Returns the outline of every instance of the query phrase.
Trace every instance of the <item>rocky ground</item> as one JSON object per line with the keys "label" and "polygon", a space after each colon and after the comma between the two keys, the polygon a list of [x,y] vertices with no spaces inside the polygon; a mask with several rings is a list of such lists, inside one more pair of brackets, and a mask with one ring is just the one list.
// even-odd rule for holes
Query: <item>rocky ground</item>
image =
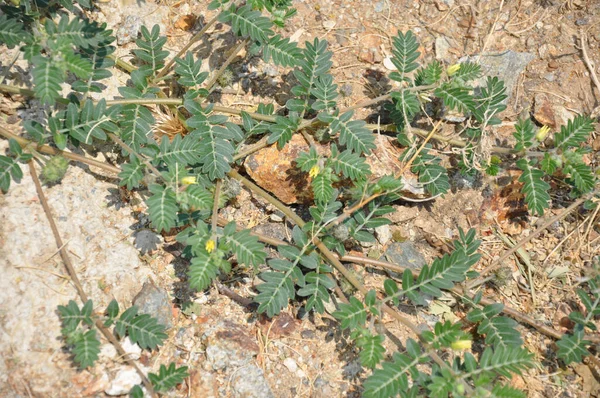
{"label": "rocky ground", "polygon": [[[355,351],[337,331],[332,316],[307,314],[294,305],[272,320],[262,317],[213,288],[202,294],[190,292],[185,281],[185,267],[172,236],[161,236],[148,229],[141,198],[118,189],[114,175],[77,163],[59,184],[45,189],[58,228],[86,291],[100,309],[115,298],[124,306],[133,303],[157,315],[169,329],[169,340],[159,351],[147,352],[124,340],[125,347],[145,370],[155,371],[162,362],[190,366],[190,376],[172,396],[209,397],[359,397],[364,376]],[[488,74],[501,76],[509,88],[510,96],[502,124],[493,131],[493,140],[500,145],[510,139],[517,117],[533,117],[536,122],[557,129],[575,114],[597,114],[600,97],[582,57],[581,36],[586,35],[588,54],[600,74],[600,3],[594,0],[482,1],[435,0],[329,1],[293,1],[298,12],[282,33],[300,42],[327,39],[333,52],[333,73],[343,93],[342,106],[349,106],[387,92],[393,84],[387,78],[391,41],[397,30],[413,30],[421,44],[421,61],[438,60],[449,66],[468,56],[480,61]],[[56,307],[78,297],[68,278],[30,176],[26,173],[22,181],[0,197],[0,395],[46,397],[122,395],[140,379],[105,340],[98,365],[85,371],[77,371],[63,347]],[[454,175],[453,192],[427,203],[398,202],[391,226],[377,230],[378,242],[355,253],[419,267],[445,252],[445,242],[463,228],[475,227],[482,239],[483,267],[508,248],[501,236],[516,240],[531,233],[537,226],[535,217],[516,217],[523,206],[512,175],[473,182]],[[600,249],[600,228],[596,212],[592,218],[573,214],[525,246],[533,266],[532,278],[511,259],[504,287],[485,287],[485,294],[564,332],[561,320],[579,306],[573,289]],[[167,48],[174,53],[214,15],[203,2],[169,0],[157,3],[112,0],[99,3],[92,16],[115,30],[119,43],[118,56],[129,61],[140,24],[159,25],[168,38]],[[599,378],[586,364],[562,369],[554,354],[554,341],[529,328],[520,326],[526,344],[543,366],[511,381],[532,396],[588,397],[600,395]],[[283,105],[289,97],[288,71],[242,55],[232,66],[234,82],[213,97],[224,105],[252,111],[259,102]],[[290,161],[306,144],[301,140],[288,147],[283,155],[270,148],[251,156],[244,166],[245,173],[285,202],[301,208],[304,200],[296,184],[285,184]],[[234,204],[222,210],[221,216],[281,240],[289,236],[291,225],[274,209],[243,189]],[[208,60],[203,66],[208,72],[217,69],[234,43],[227,27],[217,24],[193,50]],[[21,118],[34,118],[38,111],[18,96],[0,98],[1,124],[16,133]],[[438,320],[460,317],[448,304],[440,301],[426,311],[408,307],[407,314],[415,323],[432,325]],[[247,270],[238,270],[221,283],[244,298],[254,295],[254,275]],[[399,150],[381,135],[380,146],[370,161],[375,170],[394,168]],[[25,84],[30,80],[21,58],[8,70],[15,48],[2,56],[1,69],[9,84]],[[125,73],[116,72],[102,95],[112,99],[127,80]],[[356,267],[368,287],[380,287],[384,277],[380,272]],[[561,212],[566,202],[557,189],[550,214]],[[358,115],[376,123],[377,108],[359,110]],[[388,328],[403,340],[411,334],[389,322]],[[592,149],[600,150],[600,134],[593,135]],[[454,133],[450,123],[442,133]],[[92,154],[106,161],[102,152]]]}

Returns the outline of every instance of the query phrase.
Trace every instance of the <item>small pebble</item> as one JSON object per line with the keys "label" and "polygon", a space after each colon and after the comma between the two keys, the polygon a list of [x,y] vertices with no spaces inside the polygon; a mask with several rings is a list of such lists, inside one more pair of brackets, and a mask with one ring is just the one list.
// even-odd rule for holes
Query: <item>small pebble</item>
{"label": "small pebble", "polygon": [[298,366],[295,360],[289,357],[283,361],[283,365],[292,373],[294,373],[298,370]]}

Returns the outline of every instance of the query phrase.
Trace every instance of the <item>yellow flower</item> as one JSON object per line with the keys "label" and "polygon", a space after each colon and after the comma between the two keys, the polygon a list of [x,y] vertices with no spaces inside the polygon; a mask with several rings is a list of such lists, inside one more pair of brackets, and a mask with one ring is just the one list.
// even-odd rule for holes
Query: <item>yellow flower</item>
{"label": "yellow flower", "polygon": [[535,137],[539,142],[543,142],[547,136],[550,131],[550,128],[547,126],[545,125],[539,129],[535,136]]}
{"label": "yellow flower", "polygon": [[451,348],[454,350],[463,350],[470,349],[472,346],[472,341],[470,340],[460,340],[456,341],[451,344]]}
{"label": "yellow flower", "polygon": [[309,172],[309,176],[312,178],[316,177],[319,174],[320,170],[319,166],[317,165],[316,165],[312,167]]}
{"label": "yellow flower", "polygon": [[197,182],[196,177],[192,176],[183,177],[181,181],[183,185],[189,185],[196,184]]}
{"label": "yellow flower", "polygon": [[210,239],[211,240],[208,240],[205,246],[205,250],[209,253],[211,253],[215,250],[216,244],[214,240]]}
{"label": "yellow flower", "polygon": [[453,76],[457,72],[460,70],[461,66],[460,64],[456,64],[449,66],[447,69],[447,75],[449,76]]}

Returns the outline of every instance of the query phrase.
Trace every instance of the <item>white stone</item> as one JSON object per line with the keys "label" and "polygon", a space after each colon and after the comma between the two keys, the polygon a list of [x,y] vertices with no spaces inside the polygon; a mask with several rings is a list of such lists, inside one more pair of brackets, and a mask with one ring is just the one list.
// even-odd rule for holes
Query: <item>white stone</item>
{"label": "white stone", "polygon": [[293,358],[289,357],[283,361],[283,365],[292,373],[294,373],[298,370],[298,366],[296,362]]}
{"label": "white stone", "polygon": [[107,343],[100,346],[99,360],[110,360],[114,359],[117,355],[117,351],[115,347],[111,344]]}
{"label": "white stone", "polygon": [[140,358],[141,356],[142,350],[140,346],[132,343],[129,337],[125,337],[121,342],[121,344],[126,353],[129,354],[129,358],[136,360]]}
{"label": "white stone", "polygon": [[127,394],[135,385],[143,383],[140,376],[134,368],[129,366],[125,366],[119,370],[113,379],[109,388],[105,390],[105,393],[110,396],[117,396]]}
{"label": "white stone", "polygon": [[386,245],[392,238],[392,234],[389,225],[381,225],[383,226],[376,227],[375,230],[376,235],[378,240],[381,245]]}
{"label": "white stone", "polygon": [[336,22],[331,20],[327,20],[322,23],[324,24],[322,24],[325,29],[330,30],[334,28],[336,24]]}
{"label": "white stone", "polygon": [[391,59],[391,55],[389,55],[385,57],[383,61],[383,64],[385,68],[391,71],[393,71],[397,70],[396,66],[392,63]]}

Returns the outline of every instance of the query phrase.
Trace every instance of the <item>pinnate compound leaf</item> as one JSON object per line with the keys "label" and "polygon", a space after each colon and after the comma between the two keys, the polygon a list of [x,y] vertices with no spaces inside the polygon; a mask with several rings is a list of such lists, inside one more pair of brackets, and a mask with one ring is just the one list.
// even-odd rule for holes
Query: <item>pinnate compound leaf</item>
{"label": "pinnate compound leaf", "polygon": [[[388,296],[387,300],[393,300],[404,295],[417,304],[424,305],[423,293],[435,297],[440,297],[442,293],[441,289],[448,290],[454,288],[454,283],[464,281],[466,277],[466,273],[481,257],[477,252],[480,242],[475,239],[475,232],[472,228],[466,235],[461,230],[459,239],[454,241],[455,250],[450,254],[445,254],[443,257],[435,259],[430,266],[424,265],[415,281],[410,269],[403,272],[402,289],[395,292]],[[386,290],[392,292],[396,290],[386,285]]]}
{"label": "pinnate compound leaf", "polygon": [[107,138],[105,131],[114,132],[118,132],[118,126],[111,119],[116,118],[120,108],[116,107],[106,108],[106,99],[101,99],[94,108],[93,101],[86,101],[84,105],[81,109],[72,103],[68,105],[64,121],[64,127],[71,137],[82,143],[91,144],[94,138],[103,141]]}
{"label": "pinnate compound leaf", "polygon": [[42,104],[49,105],[54,105],[57,99],[60,95],[61,85],[64,81],[65,77],[65,73],[49,58],[39,55],[33,57],[31,62],[33,66],[32,73],[35,94]]}
{"label": "pinnate compound leaf", "polygon": [[244,37],[249,37],[254,41],[262,44],[267,43],[269,38],[273,35],[271,28],[272,24],[269,18],[262,16],[261,11],[253,10],[251,5],[247,5],[237,8],[234,4],[228,9],[222,11],[219,17],[220,22],[230,23],[232,27],[232,30],[236,35]]}
{"label": "pinnate compound leaf", "polygon": [[8,192],[11,182],[11,176],[16,181],[20,180],[23,175],[22,171],[18,163],[15,159],[2,155],[0,155],[0,190],[5,193]]}
{"label": "pinnate compound leaf", "polygon": [[413,371],[420,361],[421,357],[413,358],[406,354],[395,353],[393,356],[393,361],[381,363],[383,368],[375,369],[370,377],[363,384],[364,390],[363,397],[368,398],[383,398],[394,397],[401,393],[409,390],[408,377],[409,372]]}
{"label": "pinnate compound leaf", "polygon": [[311,184],[316,202],[325,204],[329,202],[333,199],[333,195],[334,191],[332,183],[331,174],[323,172],[315,176],[312,181]]}
{"label": "pinnate compound leaf", "polygon": [[256,267],[259,265],[263,264],[266,258],[266,254],[264,245],[258,241],[258,237],[250,234],[250,230],[245,229],[227,237],[228,242],[230,243],[233,251],[236,255],[239,262],[247,265]]}
{"label": "pinnate compound leaf", "polygon": [[485,336],[486,343],[495,347],[500,346],[521,346],[523,343],[520,333],[515,329],[518,325],[513,319],[502,316],[497,316],[503,310],[503,304],[498,303],[485,306],[483,309],[474,309],[467,315],[467,319],[473,322],[479,322],[478,333]]}
{"label": "pinnate compound leaf", "polygon": [[543,158],[540,163],[540,167],[546,174],[551,175],[556,171],[559,165],[555,158],[548,153],[545,153]]}
{"label": "pinnate compound leaf", "polygon": [[586,116],[580,116],[568,121],[566,127],[565,125],[561,126],[560,132],[555,134],[555,146],[561,148],[564,150],[570,147],[576,147],[580,144],[586,141],[589,135],[594,129],[593,120]]}
{"label": "pinnate compound leaf", "polygon": [[[328,302],[330,298],[329,290],[333,288],[335,284],[327,274],[332,272],[331,268],[324,264],[320,263],[317,256],[302,256],[302,263],[305,267],[316,270],[310,272],[305,275],[305,285],[297,291],[297,294],[302,297],[308,297],[306,304],[306,310],[309,311],[313,309],[322,314],[325,310],[325,302]],[[306,263],[310,259],[310,264]]]}
{"label": "pinnate compound leaf", "polygon": [[[332,81],[324,77],[327,76],[332,64],[331,58],[333,53],[327,50],[328,41],[315,39],[312,43],[306,41],[303,53],[303,57],[299,58],[296,69],[292,72],[299,83],[290,90],[295,97],[286,102],[286,107],[291,111],[301,114],[309,110],[309,101],[315,88],[320,88],[319,95],[329,98],[335,94],[331,90]],[[316,108],[327,108],[323,102]]]}
{"label": "pinnate compound leaf", "polygon": [[200,59],[194,62],[194,58],[191,52],[187,52],[185,58],[179,58],[175,59],[177,66],[175,67],[175,71],[179,76],[178,83],[187,87],[193,87],[198,86],[203,83],[208,76],[208,72],[201,72],[202,60]]}
{"label": "pinnate compound leaf", "polygon": [[471,109],[479,123],[492,125],[499,124],[501,121],[493,116],[506,109],[504,102],[508,96],[505,95],[506,89],[502,80],[498,79],[498,77],[488,77],[486,81],[486,86],[481,88],[481,92],[476,99],[477,104],[475,109]]}
{"label": "pinnate compound leaf", "polygon": [[282,148],[291,140],[292,136],[297,129],[299,124],[299,117],[295,112],[291,112],[288,117],[276,116],[276,123],[268,127],[271,132],[268,138],[267,142],[270,144],[277,142],[279,148]]}
{"label": "pinnate compound leaf", "polygon": [[76,302],[70,299],[67,306],[59,305],[58,308],[60,318],[63,324],[64,330],[67,333],[75,331],[81,322],[91,326],[93,323],[92,317],[93,306],[93,302],[89,299],[80,310]]}
{"label": "pinnate compound leaf", "polygon": [[564,172],[569,174],[569,179],[581,193],[586,193],[590,191],[594,188],[595,182],[595,177],[593,172],[590,167],[583,163],[570,163],[565,165]]}
{"label": "pinnate compound leaf", "polygon": [[115,332],[121,337],[128,335],[132,343],[137,344],[143,349],[154,349],[165,341],[168,336],[165,332],[165,327],[158,323],[157,319],[147,314],[138,314],[138,310],[136,306],[132,306],[122,313],[115,325]]}
{"label": "pinnate compound leaf", "polygon": [[[278,314],[282,309],[288,305],[288,300],[295,298],[295,285],[298,283],[303,284],[304,279],[301,271],[296,264],[286,260],[274,259],[269,261],[270,267],[278,272],[267,271],[259,275],[264,282],[256,286],[259,293],[254,299],[259,304],[258,313],[266,313],[270,318]],[[281,246],[277,248],[281,252],[283,250]]]}
{"label": "pinnate compound leaf", "polygon": [[188,273],[187,271],[190,287],[198,291],[202,291],[209,287],[212,282],[217,276],[219,269],[218,265],[204,249],[201,249],[196,252],[196,256],[192,258]]}
{"label": "pinnate compound leaf", "polygon": [[346,146],[349,149],[359,154],[370,154],[371,150],[376,148],[374,135],[371,131],[364,127],[366,123],[362,120],[350,120],[353,115],[353,111],[349,111],[334,119],[330,126],[333,134],[334,133],[340,132],[339,143]]}
{"label": "pinnate compound leaf", "polygon": [[162,49],[167,40],[166,36],[160,36],[160,26],[155,24],[150,32],[143,24],[141,30],[142,38],[135,40],[139,48],[134,50],[132,52],[148,66],[152,72],[156,72],[164,66],[164,61],[170,52]]}
{"label": "pinnate compound leaf", "polygon": [[584,332],[581,328],[577,328],[573,334],[564,334],[557,342],[558,349],[557,353],[558,357],[564,361],[566,365],[574,362],[577,363],[581,363],[583,358],[589,354],[587,347],[592,343],[589,341],[584,339]]}
{"label": "pinnate compound leaf", "polygon": [[271,59],[274,64],[286,67],[293,67],[297,65],[298,61],[302,56],[302,50],[298,48],[295,42],[290,42],[288,38],[281,38],[279,34],[269,39],[269,41],[262,46],[263,52],[263,60],[268,63]]}
{"label": "pinnate compound leaf", "polygon": [[[365,158],[349,150],[346,150],[340,153],[337,152],[337,149],[333,144],[332,149],[332,157],[329,159],[336,173],[341,174],[345,177],[349,178],[354,181],[358,181],[365,180],[371,173],[370,168]],[[311,165],[308,169],[310,170]]]}
{"label": "pinnate compound leaf", "polygon": [[23,42],[30,40],[30,36],[23,28],[23,24],[18,22],[16,18],[10,18],[8,15],[4,14],[0,16],[0,43],[4,44],[10,49],[11,49]]}
{"label": "pinnate compound leaf", "polygon": [[516,164],[523,172],[519,180],[524,184],[522,190],[525,196],[525,200],[532,214],[540,216],[544,214],[544,210],[549,207],[549,203],[550,197],[548,193],[551,186],[542,179],[544,175],[543,172],[537,169],[526,159],[523,158],[518,160]]}
{"label": "pinnate compound leaf", "polygon": [[420,54],[417,50],[419,46],[416,37],[411,31],[407,31],[405,35],[399,31],[397,36],[393,38],[393,45],[391,61],[397,69],[397,71],[391,73],[389,78],[401,82],[407,80],[406,74],[416,69],[419,65],[416,61]]}
{"label": "pinnate compound leaf", "polygon": [[348,303],[339,303],[339,310],[334,312],[333,316],[341,322],[342,329],[349,329],[353,330],[364,325],[367,318],[367,310],[363,303],[355,297],[351,296]]}
{"label": "pinnate compound leaf", "polygon": [[195,137],[191,135],[187,135],[183,137],[178,133],[171,142],[167,136],[163,136],[159,147],[160,151],[153,160],[153,163],[157,165],[164,161],[167,164],[173,164],[177,163],[182,166],[186,166],[200,163],[201,159],[201,155],[202,143]]}
{"label": "pinnate compound leaf", "polygon": [[131,162],[121,165],[121,171],[119,174],[120,181],[119,186],[125,186],[129,191],[139,186],[144,177],[144,170],[146,166],[138,159],[140,158],[133,156],[130,161]]}
{"label": "pinnate compound leaf", "polygon": [[153,184],[148,188],[152,194],[147,200],[149,216],[153,226],[159,231],[167,231],[176,226],[178,206],[177,207],[176,195],[172,188],[162,186],[157,184]]}
{"label": "pinnate compound leaf", "polygon": [[385,354],[385,349],[383,346],[384,336],[380,335],[372,335],[369,333],[363,333],[360,337],[356,339],[356,344],[360,349],[359,356],[361,365],[370,369],[374,369],[383,359]]}
{"label": "pinnate compound leaf", "polygon": [[464,62],[460,64],[460,69],[451,77],[454,79],[459,79],[465,82],[471,81],[477,79],[481,76],[481,65],[471,62]]}
{"label": "pinnate compound leaf", "polygon": [[80,335],[74,343],[73,351],[74,357],[74,361],[78,364],[81,369],[84,369],[94,365],[95,362],[98,358],[101,343],[96,336],[96,331],[92,329]]}
{"label": "pinnate compound leaf", "polygon": [[418,70],[415,75],[414,82],[416,86],[426,85],[430,85],[438,82],[441,78],[443,71],[442,64],[436,60],[431,62],[424,67]]}
{"label": "pinnate compound leaf", "polygon": [[182,383],[188,375],[188,366],[176,367],[176,363],[170,363],[168,367],[161,363],[158,374],[150,373],[149,372],[148,377],[154,387],[155,391],[164,393]]}
{"label": "pinnate compound leaf", "polygon": [[535,135],[534,124],[528,119],[519,119],[515,126],[515,133],[512,133],[516,140],[515,150],[520,151],[528,148],[532,146]]}
{"label": "pinnate compound leaf", "polygon": [[441,160],[440,158],[429,154],[424,149],[415,160],[411,169],[415,173],[419,175],[419,182],[424,185],[425,189],[432,195],[444,194],[451,188],[447,171],[444,167],[440,165]]}
{"label": "pinnate compound leaf", "polygon": [[434,94],[443,100],[445,106],[450,109],[465,113],[474,110],[476,105],[472,95],[470,94],[469,89],[462,87],[454,87],[447,83],[446,83],[434,90]]}

